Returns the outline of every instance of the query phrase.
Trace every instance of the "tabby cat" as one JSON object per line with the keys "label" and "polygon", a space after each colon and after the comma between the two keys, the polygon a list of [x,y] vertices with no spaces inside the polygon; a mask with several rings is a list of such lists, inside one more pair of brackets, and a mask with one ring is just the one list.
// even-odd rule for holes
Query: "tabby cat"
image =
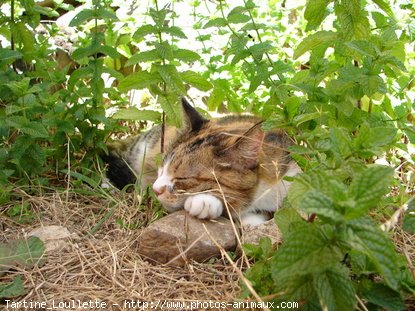
{"label": "tabby cat", "polygon": [[261,121],[258,117],[243,115],[231,115],[209,120],[200,115],[183,97],[184,124],[181,129],[167,126],[165,132],[165,152],[162,166],[157,170],[155,159],[160,152],[161,126],[157,126],[144,134],[135,138],[121,142],[110,147],[110,153],[103,158],[108,164],[107,176],[113,184],[120,188],[139,179],[142,186],[153,184],[154,193],[166,209],[171,212],[184,208],[190,215],[203,219],[214,219],[229,211],[234,219],[240,219],[243,225],[257,225],[267,220],[267,215],[279,208],[287,192],[289,182],[282,180],[282,176],[293,176],[301,170],[290,157],[287,147],[293,143],[283,130],[263,131],[261,127]]}

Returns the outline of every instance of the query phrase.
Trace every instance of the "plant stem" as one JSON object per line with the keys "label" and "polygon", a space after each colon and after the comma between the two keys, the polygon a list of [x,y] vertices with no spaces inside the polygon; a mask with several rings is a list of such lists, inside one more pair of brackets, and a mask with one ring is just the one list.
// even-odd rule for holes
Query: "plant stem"
{"label": "plant stem", "polygon": [[[165,112],[163,109],[162,116],[162,128],[160,142],[160,153],[163,154],[164,152],[165,133],[166,123],[166,117]],[[163,91],[165,97],[167,90],[166,82],[163,81]],[[158,32],[158,36],[159,42],[161,45],[162,41],[162,34],[160,30]],[[155,4],[157,12],[159,12],[158,0],[155,0]],[[166,62],[164,58],[163,57],[162,62],[163,66],[167,65],[166,64]]]}

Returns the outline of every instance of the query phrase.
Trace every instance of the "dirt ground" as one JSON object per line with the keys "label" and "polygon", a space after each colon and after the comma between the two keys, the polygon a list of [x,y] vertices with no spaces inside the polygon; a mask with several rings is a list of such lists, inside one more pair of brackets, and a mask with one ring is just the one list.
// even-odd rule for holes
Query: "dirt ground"
{"label": "dirt ground", "polygon": [[[144,226],[154,220],[157,214],[146,209],[139,209],[139,200],[131,194],[125,194],[114,202],[95,196],[70,193],[63,191],[46,194],[42,196],[32,196],[22,192],[23,201],[30,205],[33,212],[32,219],[24,224],[19,223],[3,214],[10,206],[0,207],[0,242],[26,236],[32,229],[52,225],[58,225],[67,228],[72,235],[69,239],[65,239],[63,248],[48,253],[45,265],[29,270],[20,269],[14,270],[0,277],[0,281],[7,282],[17,275],[22,275],[27,293],[18,299],[10,299],[8,309],[5,301],[0,301],[0,309],[12,310],[76,310],[186,310],[232,310],[232,306],[218,305],[213,303],[231,303],[239,300],[241,293],[240,273],[247,267],[242,264],[242,260],[229,261],[224,257],[204,263],[189,262],[183,267],[171,267],[150,263],[136,253],[140,231],[140,224]],[[411,261],[415,261],[415,240],[413,236],[398,230],[395,234],[397,248]],[[10,302],[25,302],[31,309],[21,305],[15,308],[11,308]]]}

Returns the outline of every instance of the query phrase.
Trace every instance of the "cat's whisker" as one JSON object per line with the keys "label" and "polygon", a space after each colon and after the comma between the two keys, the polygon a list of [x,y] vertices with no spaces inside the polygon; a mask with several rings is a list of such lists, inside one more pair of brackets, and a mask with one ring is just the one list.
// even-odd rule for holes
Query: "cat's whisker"
{"label": "cat's whisker", "polygon": [[207,190],[192,192],[188,192],[184,190],[177,190],[177,195],[191,195],[204,194],[209,193],[220,192],[219,189],[211,189]]}

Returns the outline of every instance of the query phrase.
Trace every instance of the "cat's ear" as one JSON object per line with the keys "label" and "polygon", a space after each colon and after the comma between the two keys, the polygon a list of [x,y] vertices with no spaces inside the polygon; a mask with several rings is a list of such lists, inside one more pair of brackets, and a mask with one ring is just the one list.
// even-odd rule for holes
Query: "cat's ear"
{"label": "cat's ear", "polygon": [[192,132],[196,132],[200,130],[202,126],[208,122],[209,122],[209,120],[204,118],[196,109],[192,107],[185,97],[181,97],[182,103],[182,105],[184,113],[186,125],[184,126],[188,126]]}
{"label": "cat's ear", "polygon": [[251,170],[256,168],[258,164],[258,158],[260,154],[265,134],[261,129],[261,123],[258,123],[248,130],[244,135],[240,137],[229,146],[225,152],[233,163],[233,165],[237,165],[242,168]]}

